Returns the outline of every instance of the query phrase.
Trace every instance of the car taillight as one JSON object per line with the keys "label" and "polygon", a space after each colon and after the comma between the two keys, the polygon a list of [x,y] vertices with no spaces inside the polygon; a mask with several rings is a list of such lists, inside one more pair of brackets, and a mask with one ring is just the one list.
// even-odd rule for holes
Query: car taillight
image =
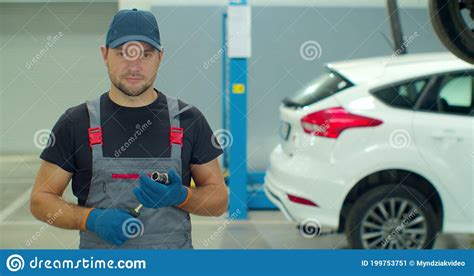
{"label": "car taillight", "polygon": [[350,113],[341,107],[334,107],[315,112],[308,115],[301,119],[302,126],[305,132],[312,135],[330,138],[338,138],[342,131],[350,128],[363,127],[370,127],[377,126],[383,123],[381,120],[376,119],[354,114]]}
{"label": "car taillight", "polygon": [[296,203],[306,205],[318,207],[318,205],[310,200],[300,197],[289,194],[287,195],[289,200]]}

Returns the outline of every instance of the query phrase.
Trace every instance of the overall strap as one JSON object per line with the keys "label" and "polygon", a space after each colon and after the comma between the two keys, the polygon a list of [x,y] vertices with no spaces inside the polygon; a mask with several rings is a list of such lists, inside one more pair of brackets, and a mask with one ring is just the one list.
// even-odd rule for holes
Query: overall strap
{"label": "overall strap", "polygon": [[96,99],[91,101],[86,101],[86,103],[89,115],[89,122],[90,126],[88,130],[89,139],[89,143],[92,150],[92,155],[93,161],[103,157],[102,140],[102,131],[100,117],[100,102],[101,96]]}
{"label": "overall strap", "polygon": [[181,113],[179,109],[178,100],[172,97],[166,96],[169,114],[170,126],[170,132],[171,158],[181,159],[181,150],[183,142],[183,130],[180,126],[179,114]]}

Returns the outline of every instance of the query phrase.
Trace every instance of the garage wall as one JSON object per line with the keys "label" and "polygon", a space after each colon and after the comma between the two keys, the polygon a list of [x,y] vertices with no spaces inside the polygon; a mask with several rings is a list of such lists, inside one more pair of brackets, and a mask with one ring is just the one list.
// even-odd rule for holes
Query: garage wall
{"label": "garage wall", "polygon": [[[61,114],[69,107],[81,103],[107,89],[106,68],[101,62],[99,49],[111,19],[119,7],[116,3],[85,3],[0,3],[0,142],[0,154],[37,154],[41,151],[35,144],[45,143],[41,129],[51,129]],[[39,133],[39,137],[35,137],[35,133]]]}
{"label": "garage wall", "polygon": [[[109,86],[105,68],[101,63],[99,49],[111,18],[118,8],[115,3],[22,4],[0,4],[0,93],[1,115],[0,126],[0,154],[37,154],[40,150],[34,145],[34,135],[41,129],[50,129],[65,109],[105,92]],[[322,72],[324,62],[391,54],[391,50],[381,33],[391,37],[385,8],[366,6],[358,8],[353,7],[255,6],[252,10],[253,57],[249,60],[248,117],[248,145],[249,169],[266,169],[269,152],[278,142],[279,113],[278,106],[283,98],[289,95]],[[222,29],[221,22],[225,6],[154,6],[150,9],[157,17],[160,25],[165,53],[164,63],[158,75],[156,87],[171,95],[193,104],[202,110],[213,128],[218,130],[221,126],[221,59],[211,60],[213,56],[220,53]],[[405,35],[418,34],[408,47],[410,53],[444,50],[434,34],[428,20],[426,8],[403,8],[401,15]],[[309,39],[318,42],[321,47],[321,57],[312,61],[306,61],[300,57],[300,46]],[[41,57],[36,63],[28,65],[34,57],[42,52]],[[55,41],[53,46],[44,51],[49,38]],[[55,39],[61,31],[63,35]]]}

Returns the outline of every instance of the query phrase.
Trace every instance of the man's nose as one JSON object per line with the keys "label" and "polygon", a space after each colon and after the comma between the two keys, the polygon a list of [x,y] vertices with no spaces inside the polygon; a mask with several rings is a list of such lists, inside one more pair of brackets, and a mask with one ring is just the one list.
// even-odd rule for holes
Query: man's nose
{"label": "man's nose", "polygon": [[137,72],[141,70],[141,59],[139,56],[138,58],[132,59],[128,61],[127,62],[127,69],[133,72]]}

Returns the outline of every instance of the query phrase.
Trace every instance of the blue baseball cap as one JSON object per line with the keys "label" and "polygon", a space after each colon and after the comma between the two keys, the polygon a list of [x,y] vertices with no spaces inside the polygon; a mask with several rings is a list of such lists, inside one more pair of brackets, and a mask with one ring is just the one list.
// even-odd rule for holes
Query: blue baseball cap
{"label": "blue baseball cap", "polygon": [[159,28],[155,17],[151,12],[134,9],[130,10],[122,10],[115,14],[107,33],[106,42],[106,47],[111,48],[116,48],[125,43],[132,41],[139,41],[148,43],[161,52],[163,48],[161,45]]}

